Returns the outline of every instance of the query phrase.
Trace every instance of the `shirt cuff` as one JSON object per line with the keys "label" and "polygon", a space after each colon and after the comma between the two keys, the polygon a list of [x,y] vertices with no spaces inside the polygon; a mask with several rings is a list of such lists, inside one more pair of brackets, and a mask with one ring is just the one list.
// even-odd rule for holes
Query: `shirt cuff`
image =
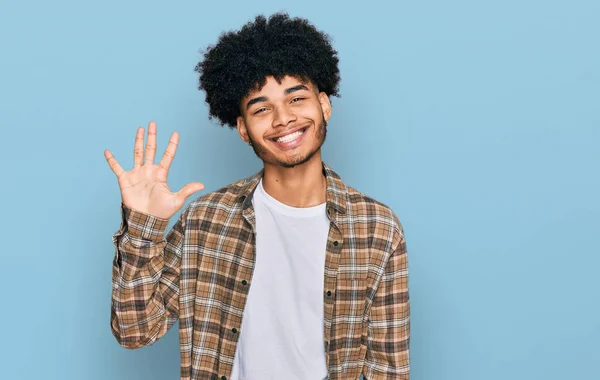
{"label": "shirt cuff", "polygon": [[169,219],[163,219],[135,210],[126,206],[122,202],[121,207],[122,221],[126,227],[128,235],[132,238],[136,239],[147,240],[154,242],[158,242],[162,240],[168,225]]}

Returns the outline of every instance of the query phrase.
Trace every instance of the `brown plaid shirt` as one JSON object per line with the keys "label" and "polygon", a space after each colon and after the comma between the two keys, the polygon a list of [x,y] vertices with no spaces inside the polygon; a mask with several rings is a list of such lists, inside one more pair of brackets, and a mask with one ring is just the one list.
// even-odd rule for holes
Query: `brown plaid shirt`
{"label": "brown plaid shirt", "polygon": [[[117,250],[113,265],[113,278],[111,328],[119,343],[128,349],[150,345],[164,335],[176,321],[180,322],[181,380],[225,380],[230,376],[245,304],[252,279],[255,257],[255,214],[251,200],[254,191],[262,175],[262,171],[253,176],[198,198],[187,207],[165,238],[168,221],[135,211],[122,205],[123,224],[113,238]],[[336,173],[323,163],[327,183],[326,210],[331,223],[328,237],[324,281],[324,343],[329,379],[358,379],[362,372],[367,379],[409,379],[409,305],[406,245],[401,224],[395,214],[386,206],[345,185]]]}

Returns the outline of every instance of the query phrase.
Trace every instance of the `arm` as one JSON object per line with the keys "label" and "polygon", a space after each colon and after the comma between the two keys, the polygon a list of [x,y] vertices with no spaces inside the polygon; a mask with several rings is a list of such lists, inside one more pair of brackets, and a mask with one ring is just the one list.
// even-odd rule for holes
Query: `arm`
{"label": "arm", "polygon": [[179,287],[181,255],[185,228],[184,223],[187,212],[184,212],[166,238],[163,238],[169,219],[183,206],[186,198],[204,187],[202,183],[190,183],[177,192],[172,192],[167,185],[167,177],[170,166],[175,155],[179,138],[177,133],[173,133],[160,163],[154,164],[157,131],[155,122],[150,122],[147,143],[144,150],[144,128],[138,128],[134,148],[134,168],[126,172],[107,149],[104,154],[108,164],[117,177],[121,193],[122,203],[122,220],[121,229],[112,237],[117,250],[113,265],[113,277],[111,315],[111,327],[114,335],[120,344],[127,348],[135,348],[150,345],[165,334],[178,318],[179,310]]}
{"label": "arm", "polygon": [[367,350],[364,373],[366,380],[378,380],[397,379],[408,380],[410,375],[409,345],[410,327],[410,312],[408,288],[407,255],[405,240],[401,233],[401,239],[388,261],[370,310],[368,325]]}
{"label": "arm", "polygon": [[161,219],[132,209],[122,204],[122,224],[120,230],[112,237],[116,248],[116,254],[113,262],[111,320],[111,328],[114,336],[123,347],[132,349],[150,345],[163,336],[177,320],[179,313],[179,289],[180,263],[184,232],[183,220],[185,212],[173,227],[165,239],[164,235],[169,219]]}

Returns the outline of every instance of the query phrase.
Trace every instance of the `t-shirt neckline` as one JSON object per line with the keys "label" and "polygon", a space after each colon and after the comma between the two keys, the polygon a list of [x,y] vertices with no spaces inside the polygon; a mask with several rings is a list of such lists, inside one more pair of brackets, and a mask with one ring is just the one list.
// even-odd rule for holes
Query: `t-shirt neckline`
{"label": "t-shirt neckline", "polygon": [[258,185],[256,190],[260,195],[268,207],[275,209],[278,213],[284,214],[288,216],[301,218],[312,217],[322,215],[325,213],[326,203],[323,203],[315,206],[305,207],[295,207],[287,205],[279,201],[270,195],[264,190],[262,178]]}

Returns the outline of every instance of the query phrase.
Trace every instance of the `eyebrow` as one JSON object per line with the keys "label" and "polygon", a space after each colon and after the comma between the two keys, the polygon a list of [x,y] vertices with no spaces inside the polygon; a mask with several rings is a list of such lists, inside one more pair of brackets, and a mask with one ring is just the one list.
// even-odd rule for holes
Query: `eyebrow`
{"label": "eyebrow", "polygon": [[[296,86],[288,88],[284,91],[284,94],[287,95],[300,90],[309,90],[306,85],[301,84]],[[250,108],[253,105],[260,102],[264,102],[268,100],[268,98],[264,96],[260,96],[252,99],[247,102],[246,109]]]}
{"label": "eyebrow", "polygon": [[267,101],[267,97],[261,96],[262,97],[257,97],[252,99],[249,101],[248,102],[246,106],[246,109],[249,109],[252,105],[260,102],[264,102]]}
{"label": "eyebrow", "polygon": [[308,88],[305,85],[301,84],[296,86],[286,89],[283,94],[287,95],[296,91],[303,90],[307,90],[308,92]]}

